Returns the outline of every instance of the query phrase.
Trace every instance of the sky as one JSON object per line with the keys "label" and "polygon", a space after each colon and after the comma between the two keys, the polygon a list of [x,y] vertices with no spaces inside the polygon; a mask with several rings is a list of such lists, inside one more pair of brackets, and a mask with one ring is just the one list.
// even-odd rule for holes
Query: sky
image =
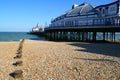
{"label": "sky", "polygon": [[31,30],[34,26],[36,26],[37,23],[39,23],[39,25],[49,25],[52,19],[53,19],[67,11],[70,10],[73,4],[79,4],[79,5],[85,2],[87,2],[94,6],[102,5],[105,4],[110,3],[115,1],[117,0],[0,0],[0,32],[27,32]]}

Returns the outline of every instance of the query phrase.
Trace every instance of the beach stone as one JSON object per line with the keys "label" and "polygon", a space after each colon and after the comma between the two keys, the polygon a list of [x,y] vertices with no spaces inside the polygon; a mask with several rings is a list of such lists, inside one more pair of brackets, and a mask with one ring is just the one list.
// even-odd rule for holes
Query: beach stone
{"label": "beach stone", "polygon": [[13,65],[18,66],[22,66],[23,62],[24,61],[19,60],[21,61],[16,61],[16,63],[13,63]]}
{"label": "beach stone", "polygon": [[24,77],[23,76],[23,71],[21,70],[17,70],[13,72],[13,73],[15,79],[20,78]]}

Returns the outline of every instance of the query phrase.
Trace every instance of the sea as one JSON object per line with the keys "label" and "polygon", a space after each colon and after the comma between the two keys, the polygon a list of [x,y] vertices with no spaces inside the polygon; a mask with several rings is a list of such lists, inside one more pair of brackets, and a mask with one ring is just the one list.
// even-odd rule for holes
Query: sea
{"label": "sea", "polygon": [[[45,38],[44,37],[36,36],[38,35],[27,34],[27,32],[0,32],[0,42],[9,42],[16,41],[20,41],[20,39],[24,39],[35,40],[45,40]],[[97,36],[97,40],[102,40],[102,35],[104,34],[98,33]],[[120,40],[120,33],[116,33],[116,40]]]}
{"label": "sea", "polygon": [[45,38],[44,37],[36,36],[38,35],[27,34],[27,32],[0,32],[0,42],[9,42],[16,41],[20,41],[20,39],[24,39],[37,40],[45,40]]}

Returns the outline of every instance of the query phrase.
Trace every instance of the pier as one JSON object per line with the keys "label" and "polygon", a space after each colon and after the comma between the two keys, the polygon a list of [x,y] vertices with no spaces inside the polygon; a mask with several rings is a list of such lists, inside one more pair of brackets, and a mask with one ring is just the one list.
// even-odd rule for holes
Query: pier
{"label": "pier", "polygon": [[99,34],[101,34],[100,42],[101,41],[110,41],[114,42],[116,39],[115,33],[120,32],[120,0],[116,0],[116,1],[106,4],[100,5],[95,7],[92,5],[88,3],[83,3],[79,5],[77,4],[72,5],[71,9],[64,13],[52,20],[50,26],[47,28],[45,28],[46,38],[47,36],[48,40],[57,41],[94,41],[92,42],[98,41]]}
{"label": "pier", "polygon": [[114,42],[116,38],[115,34],[116,32],[120,32],[120,26],[84,26],[86,27],[82,26],[84,27],[51,27],[45,28],[45,31],[47,39],[53,41],[94,41],[92,42],[97,41],[99,40],[97,38],[100,33],[101,33],[101,37],[102,37],[100,41],[110,41]]}

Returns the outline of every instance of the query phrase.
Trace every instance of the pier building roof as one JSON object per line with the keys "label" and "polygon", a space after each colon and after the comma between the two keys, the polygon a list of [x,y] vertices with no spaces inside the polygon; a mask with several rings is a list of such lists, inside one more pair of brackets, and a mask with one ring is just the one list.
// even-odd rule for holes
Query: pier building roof
{"label": "pier building roof", "polygon": [[72,9],[66,13],[66,16],[70,16],[79,15],[83,15],[87,13],[89,11],[93,9],[93,6],[88,3],[84,3]]}
{"label": "pier building roof", "polygon": [[97,14],[99,12],[95,10],[94,7],[95,6],[93,6],[88,3],[84,3],[80,5],[78,5],[74,4],[72,7],[72,9],[59,16],[52,21],[52,22],[57,20],[69,17],[73,17],[85,15],[92,14]]}

